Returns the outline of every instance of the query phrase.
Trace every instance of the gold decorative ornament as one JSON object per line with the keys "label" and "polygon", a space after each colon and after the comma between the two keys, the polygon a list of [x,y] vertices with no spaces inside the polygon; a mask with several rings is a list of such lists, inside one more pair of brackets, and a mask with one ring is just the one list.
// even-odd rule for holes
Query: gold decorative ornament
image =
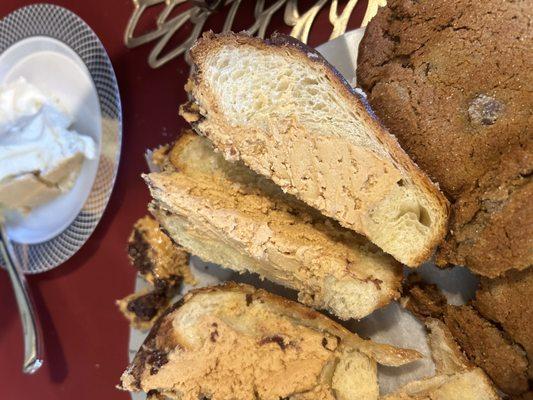
{"label": "gold decorative ornament", "polygon": [[[221,9],[227,7],[227,14],[221,32],[227,32],[232,30],[239,7],[244,4],[249,4],[250,0],[133,0],[134,10],[130,18],[124,34],[124,40],[127,47],[132,48],[151,42],[156,42],[148,58],[148,63],[153,68],[158,68],[171,60],[184,54],[187,60],[188,50],[201,34],[208,18],[215,13],[222,12]],[[265,0],[256,0],[254,10],[255,21],[246,31],[252,35],[264,38],[267,29],[273,15],[284,7],[283,18],[286,25],[292,28],[290,34],[306,44],[314,21],[321,9],[329,2],[329,21],[332,27],[330,40],[342,35],[346,30],[350,18],[359,0],[347,0],[343,2],[336,0],[317,0],[315,4],[301,15],[298,9],[298,0],[278,0],[265,8]],[[155,29],[137,36],[134,33],[142,16],[149,8],[164,5],[161,13],[157,16]],[[173,36],[188,22],[193,26],[189,36],[171,50],[162,55],[163,50]],[[367,8],[361,26],[365,26],[376,13],[379,6],[385,5],[386,0],[368,0]],[[189,2],[191,5],[178,14],[173,14],[174,9]],[[342,12],[338,13],[339,2],[344,6]]]}

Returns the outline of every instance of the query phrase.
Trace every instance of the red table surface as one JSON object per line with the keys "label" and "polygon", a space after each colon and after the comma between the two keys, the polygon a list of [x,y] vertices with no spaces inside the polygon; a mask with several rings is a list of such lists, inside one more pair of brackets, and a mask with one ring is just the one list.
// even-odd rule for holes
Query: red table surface
{"label": "red table surface", "polygon": [[[45,345],[45,364],[34,376],[27,376],[21,373],[23,348],[20,322],[11,286],[5,271],[0,271],[0,399],[11,400],[44,399],[128,399],[129,395],[114,388],[127,363],[128,325],[116,309],[115,300],[129,294],[133,289],[135,272],[128,262],[125,249],[127,237],[135,220],[145,214],[149,196],[140,174],[147,169],[143,156],[145,149],[171,141],[185,124],[178,116],[178,106],[186,99],[183,89],[189,69],[182,59],[173,61],[161,68],[154,70],[147,65],[147,56],[151,48],[150,44],[131,50],[123,45],[123,33],[133,8],[131,0],[52,1],[72,10],[88,23],[100,38],[108,52],[116,72],[121,94],[123,113],[123,142],[121,162],[115,187],[110,202],[101,222],[87,243],[67,262],[57,269],[28,278],[43,328]],[[315,45],[326,41],[331,29],[327,19],[327,10],[322,10],[310,42]],[[0,5],[0,18],[20,7],[34,2],[19,0],[1,0]],[[348,27],[353,28],[360,24],[367,1],[360,1]],[[287,32],[278,12],[272,23],[273,29]],[[240,22],[250,23],[254,0],[246,0],[249,16],[243,16]],[[302,9],[312,1],[301,1]]]}

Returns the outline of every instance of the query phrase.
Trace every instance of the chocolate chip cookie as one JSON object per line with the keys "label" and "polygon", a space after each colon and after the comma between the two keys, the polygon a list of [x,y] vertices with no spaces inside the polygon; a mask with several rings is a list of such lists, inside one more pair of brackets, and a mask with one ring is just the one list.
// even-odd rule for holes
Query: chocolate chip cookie
{"label": "chocolate chip cookie", "polygon": [[533,264],[533,202],[527,200],[533,195],[531,178],[533,138],[533,56],[533,31],[529,27],[533,6],[531,1],[418,0],[390,0],[369,24],[360,46],[357,75],[358,82],[367,93],[369,101],[377,115],[398,139],[405,150],[440,186],[447,196],[454,202],[449,235],[438,257],[438,265],[466,265],[481,276],[496,277],[510,269],[524,269]]}

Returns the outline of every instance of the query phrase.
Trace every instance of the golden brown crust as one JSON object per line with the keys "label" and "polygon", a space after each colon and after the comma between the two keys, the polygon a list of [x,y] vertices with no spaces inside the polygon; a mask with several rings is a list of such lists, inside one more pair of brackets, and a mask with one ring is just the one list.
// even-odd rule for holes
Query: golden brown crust
{"label": "golden brown crust", "polygon": [[436,375],[428,378],[411,382],[397,390],[381,398],[383,400],[442,400],[467,398],[473,400],[495,400],[500,398],[488,376],[480,369],[466,359],[447,326],[439,319],[427,318],[425,322],[428,332],[428,343],[431,350],[431,355],[436,367]]}
{"label": "golden brown crust", "polygon": [[435,284],[429,284],[425,283],[415,275],[411,274],[404,285],[403,289],[404,297],[401,299],[403,307],[410,311],[420,319],[424,320],[428,318],[441,318],[446,309],[447,301],[446,299]]}
{"label": "golden brown crust", "polygon": [[[350,104],[364,123],[389,152],[393,160],[411,176],[416,186],[437,204],[442,213],[439,223],[435,228],[435,232],[431,241],[423,252],[410,260],[409,265],[417,266],[431,256],[433,250],[442,239],[446,233],[449,210],[448,202],[426,175],[418,168],[401,148],[397,140],[385,130],[371,114],[363,101],[333,67],[314,50],[309,48],[295,40],[283,35],[275,35],[269,40],[262,40],[245,35],[231,33],[215,35],[211,31],[203,35],[191,50],[191,56],[194,63],[193,73],[190,82],[186,87],[193,99],[195,95],[197,86],[202,85],[202,66],[208,54],[225,45],[242,45],[251,46],[264,51],[289,53],[296,57],[303,59],[307,62],[319,67],[324,74],[334,86],[340,95]],[[184,112],[182,107],[182,114],[191,122],[193,127],[198,128],[196,115],[192,120],[188,112]],[[210,101],[213,113],[217,112],[216,102]],[[185,108],[190,111],[190,107]],[[198,110],[201,115],[202,110]]]}
{"label": "golden brown crust", "polygon": [[[279,296],[270,293],[262,289],[258,289],[249,285],[229,282],[222,285],[205,289],[209,291],[228,290],[250,294],[255,299],[263,300],[277,306],[279,311],[295,319],[305,322],[307,326],[314,329],[328,332],[341,338],[347,346],[355,348],[381,364],[391,366],[400,366],[420,359],[421,355],[415,350],[397,348],[392,346],[378,343],[363,339],[348,330],[341,325],[326,317],[322,314],[303,305]],[[192,292],[191,296],[195,293],[203,289],[199,289]],[[185,301],[190,298],[187,294]]]}

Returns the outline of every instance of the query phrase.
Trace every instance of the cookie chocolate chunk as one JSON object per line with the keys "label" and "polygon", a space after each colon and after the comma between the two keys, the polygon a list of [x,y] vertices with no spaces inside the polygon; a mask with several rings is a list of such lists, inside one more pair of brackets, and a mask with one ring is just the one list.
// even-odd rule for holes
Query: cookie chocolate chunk
{"label": "cookie chocolate chunk", "polygon": [[486,95],[480,94],[472,100],[468,109],[469,116],[472,123],[476,123],[484,125],[491,125],[495,123],[502,112],[504,108],[503,104],[496,99]]}

